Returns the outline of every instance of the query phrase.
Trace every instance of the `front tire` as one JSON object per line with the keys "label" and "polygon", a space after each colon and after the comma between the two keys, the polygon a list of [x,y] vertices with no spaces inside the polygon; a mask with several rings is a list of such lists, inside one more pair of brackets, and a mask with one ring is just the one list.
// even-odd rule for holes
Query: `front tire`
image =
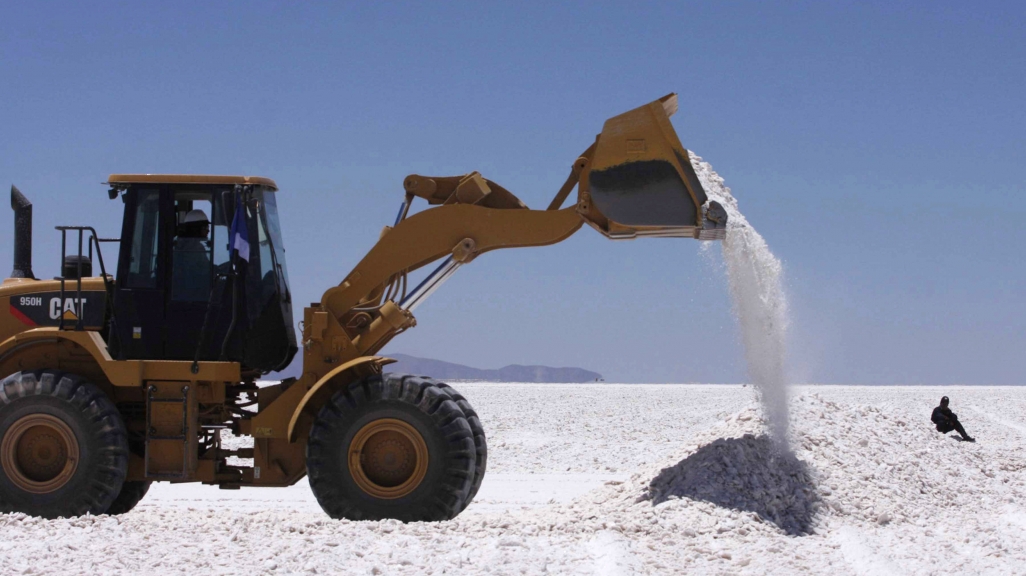
{"label": "front tire", "polygon": [[0,512],[19,512],[46,518],[69,517],[106,512],[121,490],[127,473],[128,449],[124,424],[114,405],[101,390],[78,376],[53,370],[15,373],[0,382]]}
{"label": "front tire", "polygon": [[405,522],[450,520],[461,511],[473,484],[476,462],[473,431],[462,411],[446,390],[430,379],[389,373],[360,380],[337,392],[319,413],[312,427],[307,447],[307,469],[311,487],[322,508],[331,518],[358,520],[398,519]]}

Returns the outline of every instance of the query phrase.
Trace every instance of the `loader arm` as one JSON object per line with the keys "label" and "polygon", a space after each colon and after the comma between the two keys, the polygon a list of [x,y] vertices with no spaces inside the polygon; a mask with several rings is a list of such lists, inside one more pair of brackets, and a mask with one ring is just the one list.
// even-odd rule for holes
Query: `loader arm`
{"label": "loader arm", "polygon": [[[458,267],[493,249],[551,245],[569,237],[585,223],[609,238],[678,237],[712,240],[724,238],[727,216],[720,205],[709,201],[668,118],[677,110],[677,96],[672,94],[608,120],[593,144],[572,163],[570,173],[546,210],[531,210],[512,193],[475,172],[463,176],[445,177],[408,176],[404,181],[405,200],[393,227],[386,227],[377,243],[339,285],[329,288],[304,314],[304,378],[318,380],[342,363],[378,352],[393,336],[415,325],[412,311]],[[444,262],[419,285],[409,291],[406,275],[444,257]],[[431,207],[406,217],[415,198],[425,200]],[[561,208],[576,186],[576,202],[565,208]]]}
{"label": "loader arm", "polygon": [[583,220],[575,207],[558,210],[525,210],[489,208],[475,205],[453,204],[425,210],[404,220],[384,235],[341,284],[326,291],[321,300],[322,309],[331,311],[338,319],[355,307],[369,294],[396,274],[413,271],[451,254],[456,262],[465,263],[482,253],[497,249],[548,245],[557,243],[569,237],[582,226]]}

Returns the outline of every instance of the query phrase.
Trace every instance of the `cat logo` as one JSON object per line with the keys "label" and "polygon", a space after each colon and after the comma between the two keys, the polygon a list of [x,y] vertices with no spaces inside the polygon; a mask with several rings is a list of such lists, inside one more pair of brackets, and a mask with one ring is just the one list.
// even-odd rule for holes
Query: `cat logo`
{"label": "cat logo", "polygon": [[[77,321],[79,316],[76,312],[76,298],[66,298],[62,307],[60,297],[51,298],[49,305],[49,314],[51,319],[55,320],[63,316],[63,320],[68,320]],[[78,312],[84,314],[85,307],[87,303],[87,299],[82,297]]]}
{"label": "cat logo", "polygon": [[47,292],[10,297],[10,314],[29,327],[46,326],[58,326],[63,322],[66,327],[75,327],[81,320],[83,327],[98,328],[103,326],[106,313],[105,292],[99,291],[82,291],[80,300],[76,292],[65,292],[63,296],[60,292]]}

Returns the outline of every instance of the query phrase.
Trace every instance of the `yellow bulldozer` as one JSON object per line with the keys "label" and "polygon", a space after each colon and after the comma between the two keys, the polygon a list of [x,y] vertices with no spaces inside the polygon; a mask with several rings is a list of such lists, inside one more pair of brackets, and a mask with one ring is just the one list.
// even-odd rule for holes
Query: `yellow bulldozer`
{"label": "yellow bulldozer", "polygon": [[[587,224],[612,240],[649,236],[723,240],[727,216],[720,204],[709,201],[669,120],[678,106],[673,94],[608,120],[593,144],[573,162],[569,176],[545,211],[529,209],[512,193],[475,172],[455,177],[408,176],[403,183],[405,195],[395,221],[351,272],[307,308],[295,331],[275,181],[263,177],[113,174],[108,179],[110,199],[124,201],[121,237],[104,239],[88,226],[58,226],[62,241],[60,277],[35,279],[32,269],[32,204],[12,185],[15,216],[14,271],[0,286],[0,510],[49,517],[127,513],[143,498],[153,481],[200,482],[226,489],[291,486],[306,476],[319,503],[331,518],[436,521],[454,518],[472,501],[484,478],[487,458],[486,434],[472,406],[454,388],[428,378],[382,372],[391,359],[376,355],[392,338],[415,325],[414,310],[459,268],[489,250],[557,244]],[[301,350],[302,375],[271,384],[260,378],[287,367]],[[104,263],[101,247],[107,242],[119,244],[118,262]],[[224,442],[225,432],[253,438],[252,449]],[[437,261],[442,262],[414,286],[407,277]],[[418,197],[430,206],[411,214]],[[576,203],[562,207],[576,185]]]}

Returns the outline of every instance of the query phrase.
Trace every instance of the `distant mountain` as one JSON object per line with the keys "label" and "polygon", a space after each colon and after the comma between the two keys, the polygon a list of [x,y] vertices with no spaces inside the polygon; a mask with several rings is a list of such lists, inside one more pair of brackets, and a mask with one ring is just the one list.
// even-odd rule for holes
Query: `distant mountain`
{"label": "distant mountain", "polygon": [[[480,369],[442,361],[415,357],[404,354],[382,354],[399,362],[385,366],[385,372],[405,373],[428,376],[441,380],[461,380],[548,383],[575,383],[594,382],[602,378],[601,374],[579,368],[556,368],[541,366],[510,365],[496,370]],[[290,366],[283,371],[269,375],[268,379],[279,379],[302,376],[302,359],[298,356]]]}
{"label": "distant mountain", "polygon": [[385,366],[385,372],[405,373],[428,376],[441,380],[463,380],[542,383],[574,383],[593,382],[601,379],[601,374],[579,368],[568,367],[556,368],[541,366],[510,365],[499,369],[480,369],[443,361],[419,358],[403,354],[383,354],[399,362]]}

